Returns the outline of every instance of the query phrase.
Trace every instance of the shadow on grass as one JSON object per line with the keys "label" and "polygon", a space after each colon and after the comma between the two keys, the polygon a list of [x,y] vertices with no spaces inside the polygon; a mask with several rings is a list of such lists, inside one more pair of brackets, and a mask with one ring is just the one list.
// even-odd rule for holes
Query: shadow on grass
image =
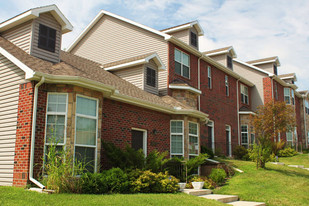
{"label": "shadow on grass", "polygon": [[296,176],[300,177],[309,178],[309,173],[308,175],[297,171],[279,169],[269,168],[265,168],[265,170],[271,171],[275,171],[282,174],[289,176]]}

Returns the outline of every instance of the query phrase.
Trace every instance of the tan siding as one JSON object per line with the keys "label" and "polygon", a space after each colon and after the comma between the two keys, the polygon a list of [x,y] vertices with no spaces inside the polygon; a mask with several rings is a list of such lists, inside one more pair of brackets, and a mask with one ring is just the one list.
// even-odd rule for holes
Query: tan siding
{"label": "tan siding", "polygon": [[220,54],[222,55],[211,56],[209,57],[216,61],[220,63],[225,66],[227,66],[227,54]]}
{"label": "tan siding", "polygon": [[[51,14],[47,13],[42,13],[44,14],[40,14],[39,18],[37,18],[34,20],[32,41],[31,54],[32,55],[42,59],[47,60],[53,62],[59,62],[59,58],[61,47],[61,35],[62,37],[61,30],[61,26],[55,19]],[[38,48],[39,27],[40,24],[47,26],[56,30],[56,41],[55,52],[51,52],[43,49]]]}
{"label": "tan siding", "polygon": [[189,31],[191,30],[188,29],[184,29],[186,30],[183,30],[171,33],[169,34],[175,37],[188,44],[190,43],[189,41],[190,35]]}
{"label": "tan siding", "polygon": [[14,156],[16,135],[17,117],[18,104],[19,88],[19,84],[24,81],[24,72],[17,67],[11,62],[4,57],[5,56],[0,55],[0,185],[12,185],[13,179],[13,174]]}
{"label": "tan siding", "polygon": [[[157,52],[166,67],[168,66],[168,45],[164,38],[155,34],[106,15],[105,14],[72,51],[75,54],[92,60],[103,64],[136,56],[145,54],[151,52]],[[162,70],[159,74],[159,88],[162,89],[167,87],[167,72]]]}
{"label": "tan siding", "polygon": [[21,25],[15,27],[9,30],[4,32],[1,34],[3,37],[19,47],[28,53],[30,53],[31,35],[32,21],[29,21]]}
{"label": "tan siding", "polygon": [[256,67],[258,67],[268,72],[273,73],[274,73],[273,64],[274,63],[268,63],[266,64],[256,65]]}
{"label": "tan siding", "polygon": [[[148,92],[153,94],[158,95],[158,81],[157,83],[158,77],[158,69],[156,63],[152,60],[150,60],[149,63],[146,64],[144,68],[144,90]],[[148,67],[155,70],[156,72],[156,86],[154,87],[147,85],[147,67]]]}
{"label": "tan siding", "polygon": [[255,86],[252,88],[251,93],[251,100],[248,100],[251,102],[252,108],[255,112],[259,105],[262,105],[264,102],[263,80],[264,77],[267,77],[267,75],[248,67],[237,62],[233,61],[233,71],[244,77],[248,80],[252,82]]}
{"label": "tan siding", "polygon": [[141,89],[143,89],[143,67],[141,64],[140,66],[132,67],[127,69],[123,69],[118,71],[115,71],[114,74],[127,81],[131,83]]}

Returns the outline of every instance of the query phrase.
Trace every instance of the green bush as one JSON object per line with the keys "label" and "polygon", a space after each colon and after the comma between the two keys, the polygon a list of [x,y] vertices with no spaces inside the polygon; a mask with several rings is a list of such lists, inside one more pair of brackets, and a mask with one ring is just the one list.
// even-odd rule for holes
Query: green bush
{"label": "green bush", "polygon": [[207,147],[202,145],[201,148],[201,153],[206,154],[210,157],[209,158],[213,159],[214,158],[214,154],[212,150],[213,149],[208,149]]}
{"label": "green bush", "polygon": [[147,170],[151,170],[151,171],[156,173],[158,172],[162,172],[163,166],[163,165],[169,160],[165,157],[169,154],[166,152],[161,153],[156,150],[154,150],[148,154],[146,158],[146,162],[145,169]]}
{"label": "green bush", "polygon": [[167,171],[170,175],[174,176],[179,179],[180,179],[181,182],[185,182],[186,180],[185,172],[185,168],[183,160],[180,159],[176,157],[169,159],[163,166],[163,171]]}
{"label": "green bush", "polygon": [[239,145],[235,147],[233,151],[233,155],[235,158],[236,159],[243,160],[247,160],[249,159],[248,150],[244,147]]}
{"label": "green bush", "polygon": [[186,162],[187,169],[187,173],[188,175],[197,174],[197,172],[196,172],[199,166],[205,162],[205,161],[208,157],[208,155],[206,154],[200,154],[200,155],[193,158],[191,158],[188,160]]}
{"label": "green bush", "polygon": [[224,182],[226,177],[227,177],[226,172],[222,169],[218,168],[220,169],[216,169],[214,167],[211,171],[211,175],[210,173],[209,178],[215,182],[216,183],[220,185],[221,184]]}
{"label": "green bush", "polygon": [[214,189],[216,187],[216,183],[212,180],[209,178],[202,176],[194,176],[190,178],[187,185],[186,184],[186,188],[192,189],[193,188],[192,183],[193,182],[204,182],[203,190],[204,189]]}
{"label": "green bush", "polygon": [[108,193],[108,185],[106,181],[105,180],[105,176],[101,173],[86,173],[81,176],[82,188],[82,193],[87,194],[103,194]]}
{"label": "green bush", "polygon": [[178,183],[180,181],[166,172],[165,173],[161,173],[161,172],[157,174],[152,172],[149,170],[145,171],[143,171],[141,175],[134,181],[132,183],[132,188],[134,192],[145,193],[173,193],[177,192],[179,189]]}
{"label": "green bush", "polygon": [[278,156],[281,157],[291,157],[297,155],[297,153],[293,148],[289,147],[286,148],[281,150],[280,149]]}

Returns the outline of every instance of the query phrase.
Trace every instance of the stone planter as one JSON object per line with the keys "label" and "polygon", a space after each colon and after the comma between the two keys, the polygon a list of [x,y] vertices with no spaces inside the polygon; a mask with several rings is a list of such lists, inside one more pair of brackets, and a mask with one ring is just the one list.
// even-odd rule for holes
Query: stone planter
{"label": "stone planter", "polygon": [[185,189],[186,185],[186,183],[178,183],[179,187],[181,191]]}
{"label": "stone planter", "polygon": [[192,182],[192,184],[193,188],[197,190],[198,189],[203,189],[204,183],[205,182]]}

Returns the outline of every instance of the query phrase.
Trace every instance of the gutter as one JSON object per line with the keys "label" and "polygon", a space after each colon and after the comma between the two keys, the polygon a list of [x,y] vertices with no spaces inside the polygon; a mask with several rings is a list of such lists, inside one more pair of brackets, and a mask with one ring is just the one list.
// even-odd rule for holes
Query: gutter
{"label": "gutter", "polygon": [[237,117],[238,131],[237,129],[238,133],[238,143],[240,146],[240,119],[239,115],[240,117],[239,110],[239,80],[241,79],[237,79],[236,86],[236,88],[237,92],[236,90],[237,100]]}
{"label": "gutter", "polygon": [[38,95],[38,88],[44,83],[45,79],[45,77],[41,77],[41,80],[35,85],[34,96],[33,111],[32,122],[31,139],[30,158],[30,166],[29,171],[30,169],[29,176],[29,180],[38,186],[42,189],[45,189],[45,186],[43,185],[35,179],[33,177],[33,171],[34,157],[35,139],[36,121]]}
{"label": "gutter", "polygon": [[[200,64],[200,60],[203,56],[202,54],[198,59],[198,90],[200,90],[200,79],[201,79],[200,75],[201,71]],[[200,101],[201,103],[200,95],[198,97],[198,108],[199,112],[201,110]]]}

